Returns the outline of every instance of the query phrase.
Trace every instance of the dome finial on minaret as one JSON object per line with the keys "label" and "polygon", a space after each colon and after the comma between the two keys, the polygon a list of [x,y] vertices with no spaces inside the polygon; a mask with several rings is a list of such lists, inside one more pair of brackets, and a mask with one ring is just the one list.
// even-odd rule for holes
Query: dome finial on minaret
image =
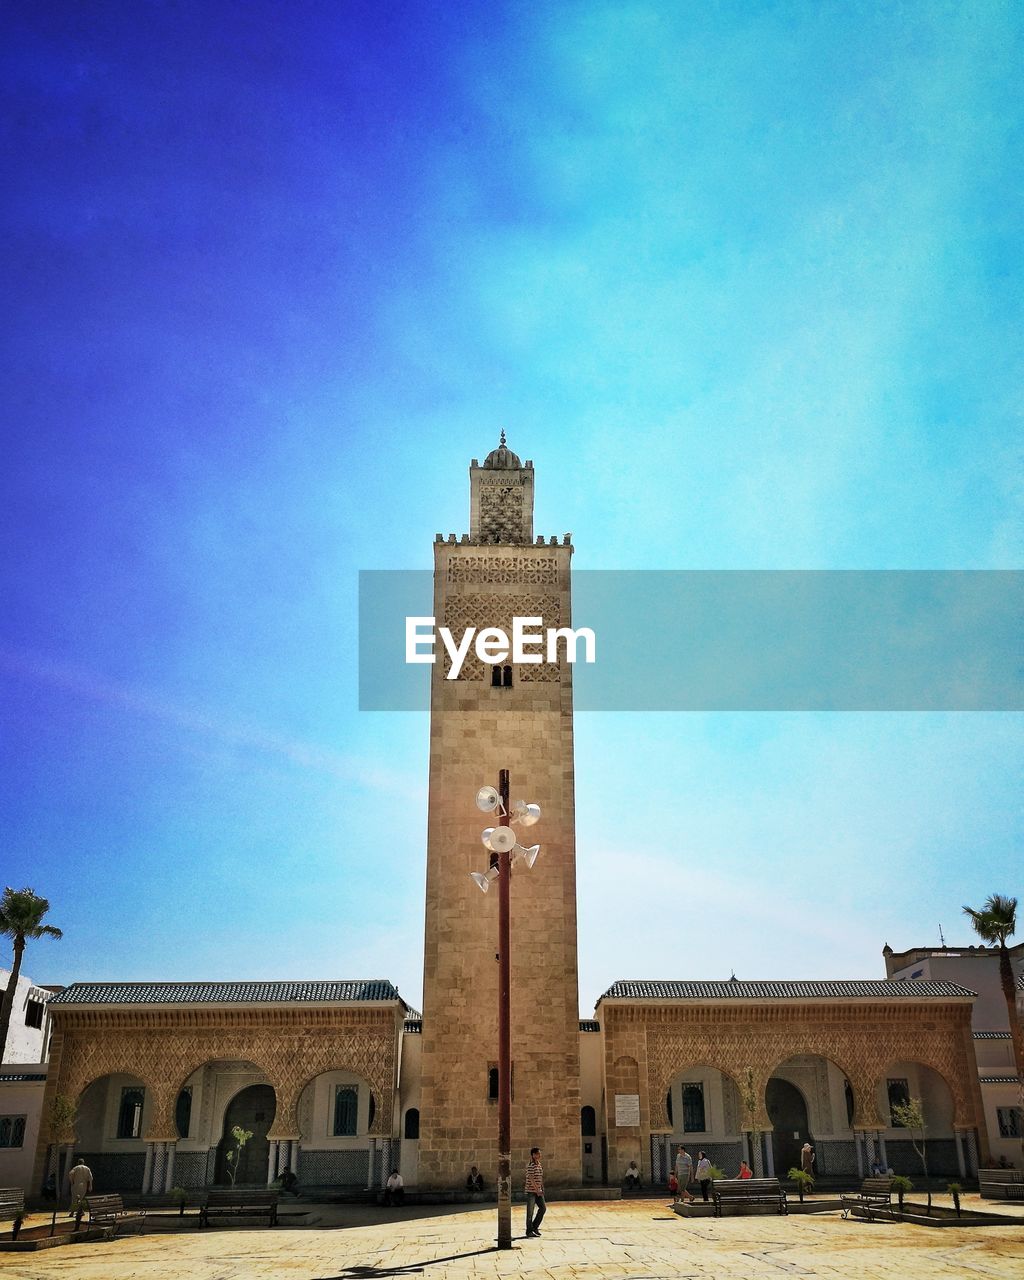
{"label": "dome finial on minaret", "polygon": [[522,468],[521,460],[507,445],[505,429],[501,428],[499,445],[488,454],[483,464],[483,469],[496,470],[518,470]]}

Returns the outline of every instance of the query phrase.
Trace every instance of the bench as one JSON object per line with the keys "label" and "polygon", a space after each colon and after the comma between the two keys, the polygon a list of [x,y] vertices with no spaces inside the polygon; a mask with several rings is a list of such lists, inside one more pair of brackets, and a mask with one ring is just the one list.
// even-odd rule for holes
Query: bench
{"label": "bench", "polygon": [[266,1216],[270,1227],[277,1225],[277,1218],[279,1193],[275,1190],[233,1188],[210,1191],[200,1211],[199,1222],[200,1229],[209,1225],[212,1221],[218,1219],[231,1219],[241,1217]]}
{"label": "bench", "polygon": [[888,1177],[874,1177],[863,1180],[859,1192],[841,1194],[840,1199],[843,1218],[847,1218],[852,1209],[861,1207],[869,1218],[872,1212],[891,1212],[892,1180]]}
{"label": "bench", "polygon": [[1017,1169],[981,1169],[978,1174],[980,1195],[984,1198],[1024,1199],[1024,1172]]}
{"label": "bench", "polygon": [[779,1214],[786,1214],[788,1210],[785,1192],[777,1178],[752,1178],[748,1179],[720,1179],[712,1182],[711,1190],[716,1216],[722,1216],[723,1207],[737,1206],[742,1209],[753,1206],[766,1205],[775,1207]]}
{"label": "bench", "polygon": [[12,1240],[17,1238],[24,1216],[25,1209],[24,1202],[24,1190],[19,1188],[0,1188],[0,1221],[12,1221]]}
{"label": "bench", "polygon": [[90,1226],[112,1226],[118,1229],[126,1227],[142,1231],[145,1227],[146,1211],[139,1209],[125,1209],[120,1193],[106,1195],[89,1195],[84,1198],[85,1207],[89,1214]]}

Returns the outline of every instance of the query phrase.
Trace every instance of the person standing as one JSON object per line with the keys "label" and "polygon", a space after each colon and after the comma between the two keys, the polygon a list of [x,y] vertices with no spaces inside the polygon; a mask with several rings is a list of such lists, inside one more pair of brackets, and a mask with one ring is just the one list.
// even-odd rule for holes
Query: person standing
{"label": "person standing", "polygon": [[530,1150],[530,1161],[527,1167],[525,1180],[526,1206],[526,1237],[537,1237],[541,1234],[539,1228],[546,1211],[543,1183],[543,1174],[540,1149],[535,1147]]}
{"label": "person standing", "polygon": [[397,1168],[394,1168],[386,1183],[383,1200],[384,1205],[400,1206],[404,1200],[404,1181]]}
{"label": "person standing", "polygon": [[91,1170],[86,1164],[83,1158],[79,1157],[69,1174],[69,1178],[71,1202],[71,1213],[75,1212],[83,1198],[89,1194],[93,1187],[93,1176]]}
{"label": "person standing", "polygon": [[704,1203],[709,1201],[709,1190],[712,1166],[704,1151],[700,1151],[695,1173],[696,1179],[700,1186]]}
{"label": "person standing", "polygon": [[693,1178],[693,1164],[692,1159],[686,1151],[684,1146],[680,1144],[677,1149],[677,1153],[675,1161],[675,1172],[678,1184],[678,1197],[685,1196],[689,1204],[695,1200],[689,1189],[689,1185]]}
{"label": "person standing", "polygon": [[809,1142],[805,1142],[801,1149],[801,1168],[803,1172],[813,1177],[814,1173],[815,1155],[814,1149]]}

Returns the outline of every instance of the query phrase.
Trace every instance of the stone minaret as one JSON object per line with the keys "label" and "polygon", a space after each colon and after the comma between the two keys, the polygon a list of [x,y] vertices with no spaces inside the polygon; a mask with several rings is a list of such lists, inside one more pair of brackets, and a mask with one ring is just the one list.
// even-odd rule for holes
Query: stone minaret
{"label": "stone minaret", "polygon": [[[497,785],[499,768],[511,770],[511,798],[540,803],[544,819],[523,833],[523,843],[542,845],[534,870],[515,870],[511,888],[512,971],[513,1188],[519,1192],[530,1146],[542,1147],[547,1185],[579,1185],[581,1177],[572,671],[563,656],[560,666],[520,666],[494,669],[470,655],[456,681],[446,681],[447,664],[438,659],[432,675],[419,1182],[420,1187],[461,1187],[470,1164],[478,1164],[493,1189],[497,1170],[497,1102],[489,1096],[489,1072],[497,1063],[497,891],[482,894],[468,873],[487,869],[489,856],[479,837],[491,820],[475,808],[475,793],[482,784]],[[503,431],[499,447],[470,468],[470,534],[435,541],[434,617],[458,636],[469,626],[500,626],[510,633],[512,616],[543,617],[543,626],[571,626],[570,538],[533,539],[534,470],[507,447]]]}

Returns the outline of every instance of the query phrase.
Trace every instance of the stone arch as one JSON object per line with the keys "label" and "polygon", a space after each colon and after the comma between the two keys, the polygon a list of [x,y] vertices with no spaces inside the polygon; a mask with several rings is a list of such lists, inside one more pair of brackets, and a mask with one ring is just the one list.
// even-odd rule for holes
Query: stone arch
{"label": "stone arch", "polygon": [[[853,1113],[844,1126],[853,1129],[869,1126],[873,1118],[872,1083],[870,1073],[848,1053],[825,1051],[814,1037],[794,1041],[795,1048],[780,1057],[775,1057],[768,1071],[765,1087],[771,1078],[787,1078],[779,1074],[782,1068],[799,1058],[813,1058],[835,1067],[849,1085],[853,1100]],[[820,1128],[822,1119],[816,1114],[820,1108],[821,1098],[814,1096],[807,1096],[809,1085],[791,1081],[804,1094],[812,1124]],[[843,1117],[846,1118],[844,1097]]]}
{"label": "stone arch", "polygon": [[[368,1093],[367,1116],[368,1121],[365,1131],[358,1130],[353,1136],[364,1139],[379,1133],[378,1123],[388,1100],[381,1098],[373,1081],[343,1061],[332,1063],[308,1076],[298,1086],[293,1105],[296,1126],[295,1135],[307,1143],[312,1135],[302,1131],[300,1104],[307,1090],[314,1086],[317,1080],[326,1075],[341,1073],[355,1078],[357,1083],[366,1087]],[[390,1126],[386,1132],[390,1133]]]}
{"label": "stone arch", "polygon": [[[722,1132],[743,1129],[743,1119],[740,1084],[733,1074],[713,1063],[702,1061],[687,1061],[676,1068],[668,1082],[665,1090],[658,1100],[665,1122],[665,1127],[674,1135],[685,1133],[683,1112],[674,1107],[670,1115],[668,1107],[668,1094],[680,1087],[679,1103],[683,1104],[683,1091],[688,1083],[687,1077],[699,1072],[703,1077],[705,1073],[711,1072],[720,1077],[721,1084]],[[709,1132],[711,1114],[716,1102],[710,1094],[702,1098],[706,1110],[704,1130],[691,1130],[691,1132]],[[651,1102],[652,1131],[659,1127],[654,1120],[655,1108],[653,1096]],[[712,1086],[716,1083],[712,1077]]]}
{"label": "stone arch", "polygon": [[672,1130],[665,1103],[672,1082],[680,1073],[699,1067],[710,1067],[731,1081],[740,1092],[741,1104],[748,1093],[752,1094],[754,1102],[753,1115],[747,1105],[742,1104],[741,1127],[748,1130],[753,1126],[764,1130],[769,1124],[764,1102],[768,1074],[756,1044],[750,1047],[735,1045],[714,1038],[708,1033],[672,1029],[658,1032],[648,1037],[648,1086],[651,1130]]}
{"label": "stone arch", "polygon": [[369,1130],[369,1137],[391,1137],[396,1073],[396,1039],[393,1034],[367,1029],[347,1033],[343,1031],[302,1038],[301,1045],[292,1046],[282,1041],[272,1077],[280,1107],[270,1139],[295,1139],[299,1137],[297,1110],[300,1095],[310,1081],[329,1071],[347,1071],[366,1081],[376,1101],[375,1115]]}
{"label": "stone arch", "polygon": [[268,1062],[253,1043],[255,1037],[242,1037],[226,1035],[215,1043],[204,1044],[200,1049],[176,1036],[168,1035],[166,1046],[166,1073],[156,1090],[156,1103],[146,1138],[151,1141],[178,1141],[176,1110],[178,1096],[192,1078],[207,1067],[221,1063],[242,1062],[261,1074],[278,1093]]}
{"label": "stone arch", "polygon": [[[948,1115],[933,1116],[931,1122],[952,1130],[960,1125],[956,1092],[942,1071],[920,1057],[907,1053],[900,1057],[891,1059],[884,1065],[875,1082],[876,1104],[884,1122],[882,1128],[891,1128],[887,1104],[887,1082],[897,1070],[909,1067],[923,1068],[938,1081],[945,1093],[945,1098],[938,1098],[939,1106],[948,1103]],[[931,1099],[925,1099],[926,1107],[929,1101],[935,1106],[936,1100],[933,1092]],[[911,1085],[910,1094],[916,1092]],[[925,1113],[926,1123],[930,1119]]]}
{"label": "stone arch", "polygon": [[925,1067],[936,1075],[947,1091],[952,1104],[951,1128],[971,1128],[977,1123],[965,1083],[942,1057],[929,1053],[925,1047],[901,1047],[887,1053],[879,1060],[884,1064],[875,1073],[871,1083],[872,1095],[876,1102],[879,1123],[875,1127],[881,1129],[889,1128],[889,1115],[881,1109],[879,1089],[886,1081],[891,1066],[895,1064],[912,1064]]}
{"label": "stone arch", "polygon": [[[108,1137],[107,1130],[111,1117],[106,1096],[101,1093],[98,1087],[120,1078],[126,1089],[137,1089],[145,1095],[145,1101],[140,1100],[138,1115],[138,1133],[132,1135],[133,1140],[143,1141],[143,1112],[151,1112],[153,1104],[149,1086],[143,1077],[126,1065],[120,1069],[104,1072],[87,1082],[76,1097],[78,1112],[75,1125],[77,1147],[86,1150],[100,1149]],[[120,1115],[115,1118],[115,1123],[119,1123]]]}

